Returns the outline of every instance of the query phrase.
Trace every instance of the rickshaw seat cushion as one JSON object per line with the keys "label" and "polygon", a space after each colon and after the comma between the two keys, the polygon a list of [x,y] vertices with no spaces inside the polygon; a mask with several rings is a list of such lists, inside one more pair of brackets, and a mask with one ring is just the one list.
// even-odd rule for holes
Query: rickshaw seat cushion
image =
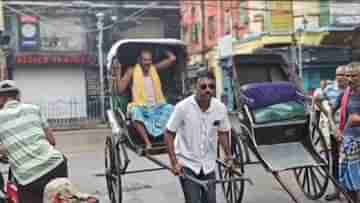
{"label": "rickshaw seat cushion", "polygon": [[241,92],[240,100],[244,103],[248,105],[250,109],[257,109],[262,108],[276,104],[284,103],[292,101],[302,103],[306,100],[304,96],[298,89],[295,85],[289,82],[264,82],[260,83],[253,83],[242,86],[240,90]]}

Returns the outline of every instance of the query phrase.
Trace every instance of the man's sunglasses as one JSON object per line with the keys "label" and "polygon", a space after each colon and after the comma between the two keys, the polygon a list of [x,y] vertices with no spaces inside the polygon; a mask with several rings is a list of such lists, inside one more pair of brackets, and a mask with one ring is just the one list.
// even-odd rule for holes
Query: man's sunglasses
{"label": "man's sunglasses", "polygon": [[214,90],[215,89],[215,85],[213,84],[201,84],[200,87],[200,89],[205,90],[206,88],[210,88],[208,89]]}

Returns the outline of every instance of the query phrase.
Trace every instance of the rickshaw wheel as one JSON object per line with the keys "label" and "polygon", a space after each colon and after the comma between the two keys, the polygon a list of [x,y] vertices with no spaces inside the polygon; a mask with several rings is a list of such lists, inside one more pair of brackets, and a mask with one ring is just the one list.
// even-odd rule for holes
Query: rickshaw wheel
{"label": "rickshaw wheel", "polygon": [[[244,192],[245,184],[243,180],[239,181],[233,182],[228,182],[222,183],[222,187],[227,203],[241,203],[242,201]],[[234,158],[235,156],[234,164],[236,168],[236,169],[239,173],[244,174],[243,149],[242,142],[240,138],[234,134],[232,132],[231,141],[231,152],[233,156]],[[219,178],[222,179],[226,179],[237,178],[238,176],[234,173],[225,169],[221,164],[218,164],[218,168]],[[217,148],[218,157],[221,161],[221,151],[219,143],[218,146],[218,150]]]}
{"label": "rickshaw wheel", "polygon": [[[309,199],[316,200],[322,197],[325,193],[329,182],[329,178],[323,170],[323,168],[315,167],[307,167],[303,168],[294,170],[294,174],[297,182],[303,192]],[[323,167],[328,171],[330,167],[330,152],[328,149],[326,140],[318,126],[313,126],[311,133],[311,140],[315,150],[317,151],[323,160],[327,165]]]}
{"label": "rickshaw wheel", "polygon": [[116,145],[114,145],[113,141],[110,136],[106,138],[105,149],[105,174],[108,193],[109,198],[111,203],[121,203],[122,201],[122,193],[121,164],[121,160],[119,152],[117,149]]}

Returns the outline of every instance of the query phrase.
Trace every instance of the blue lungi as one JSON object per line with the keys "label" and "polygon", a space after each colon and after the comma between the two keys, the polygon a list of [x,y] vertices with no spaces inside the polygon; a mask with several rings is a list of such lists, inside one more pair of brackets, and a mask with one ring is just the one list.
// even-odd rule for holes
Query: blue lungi
{"label": "blue lungi", "polygon": [[[339,181],[344,187],[348,191],[360,191],[360,126],[353,127],[349,127],[344,129],[344,138],[341,147],[340,151],[339,168]],[[360,114],[360,96],[356,95],[351,95],[349,101],[347,108],[348,112],[347,117],[353,113]]]}
{"label": "blue lungi", "polygon": [[345,136],[342,145],[340,155],[339,182],[345,187],[347,191],[360,191],[360,141],[355,140],[353,137],[349,136]]}
{"label": "blue lungi", "polygon": [[167,122],[170,117],[170,116],[174,109],[174,106],[170,104],[163,104],[163,105],[152,107],[143,107],[135,106],[131,108],[131,113],[130,111],[132,121],[137,121],[143,123],[147,131],[152,137],[157,138],[164,134],[165,127]]}

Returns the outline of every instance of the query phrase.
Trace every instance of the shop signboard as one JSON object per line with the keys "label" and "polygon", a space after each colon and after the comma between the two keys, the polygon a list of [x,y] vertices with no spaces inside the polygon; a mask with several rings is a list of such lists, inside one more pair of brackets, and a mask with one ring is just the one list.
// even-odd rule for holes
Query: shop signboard
{"label": "shop signboard", "polygon": [[271,33],[292,33],[293,31],[293,16],[292,1],[272,0],[274,1],[269,1],[271,10],[270,14],[271,22]]}
{"label": "shop signboard", "polygon": [[64,65],[64,64],[71,65],[84,65],[95,64],[95,62],[91,56],[84,54],[59,55],[39,55],[33,54],[31,55],[17,55],[15,59],[15,63],[18,65],[57,65],[55,64]]}
{"label": "shop signboard", "polygon": [[30,51],[37,50],[39,47],[39,21],[38,17],[34,16],[29,16],[21,15],[23,16],[19,16],[19,29],[20,49],[23,51]]}

